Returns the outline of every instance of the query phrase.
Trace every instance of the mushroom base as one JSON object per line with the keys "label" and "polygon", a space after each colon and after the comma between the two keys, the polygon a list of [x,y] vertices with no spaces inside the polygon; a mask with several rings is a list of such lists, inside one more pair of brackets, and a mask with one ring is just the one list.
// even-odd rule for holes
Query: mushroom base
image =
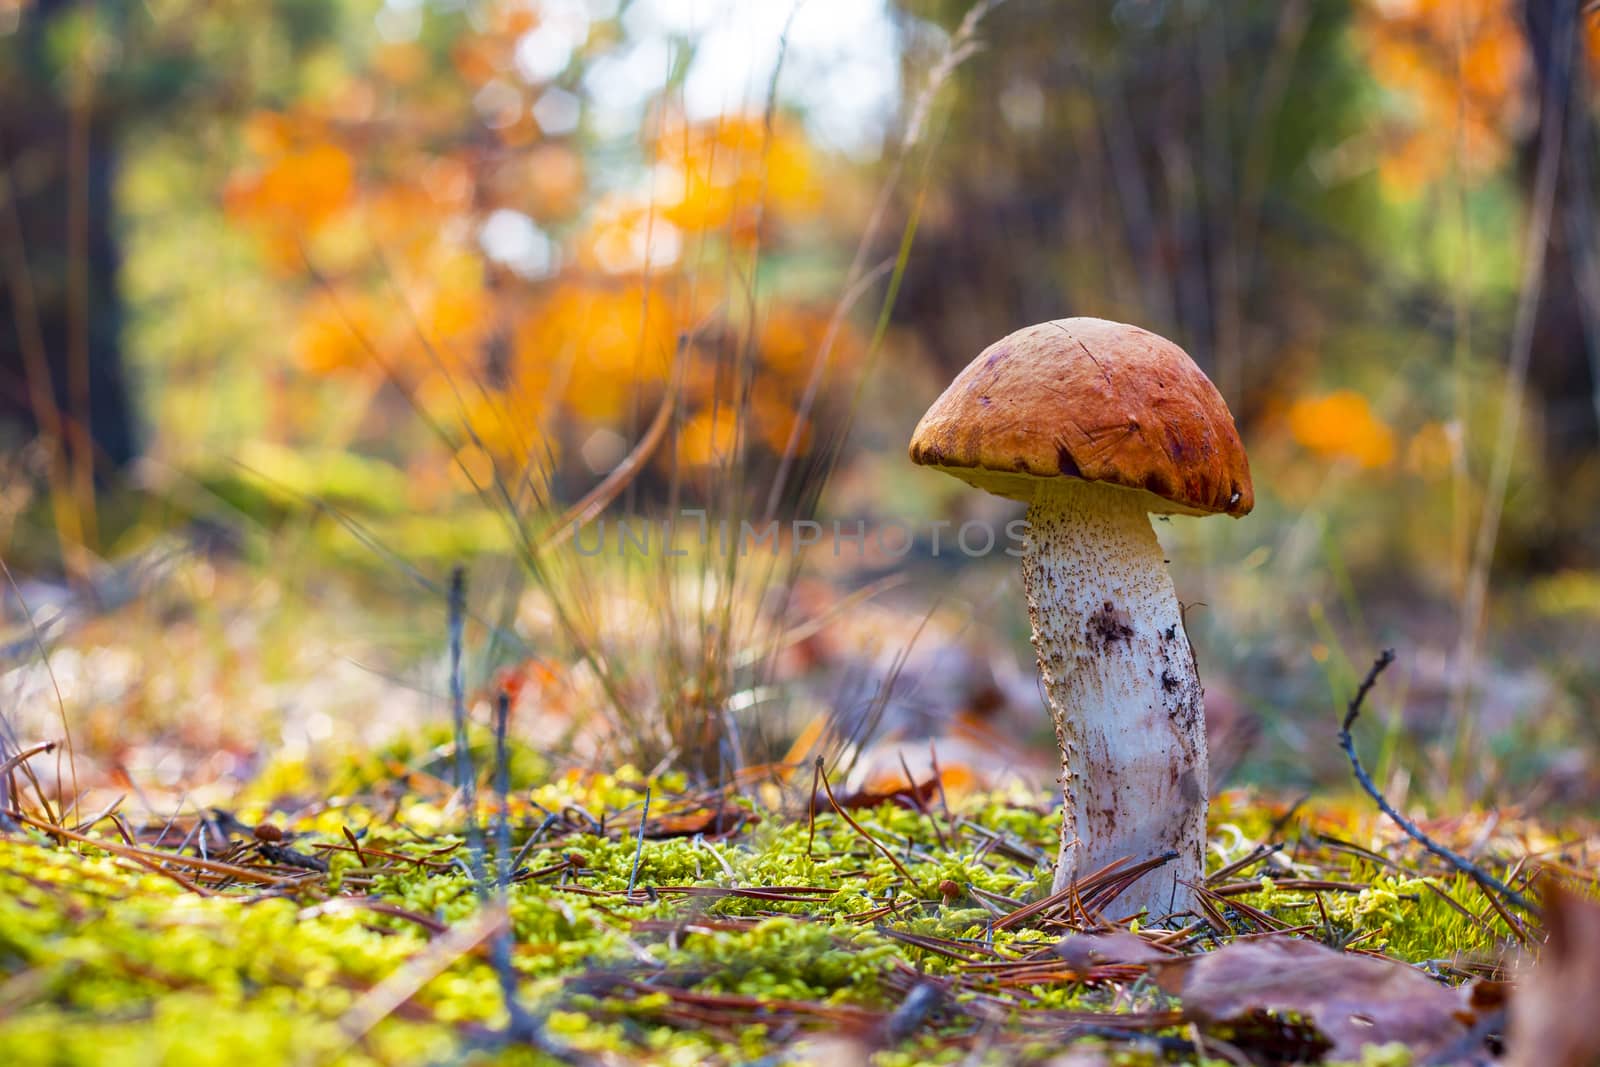
{"label": "mushroom base", "polygon": [[1172,859],[1125,890],[1109,908],[1113,915],[1130,915],[1144,907],[1152,919],[1191,907],[1194,893],[1184,882],[1198,883],[1203,876],[1208,770],[1202,690],[1162,551],[1138,494],[1090,483],[1070,482],[1041,486],[1029,510],[1023,573],[1034,642],[1062,756],[1063,828],[1054,884],[1057,891],[1118,860],[1138,862],[1175,852]]}

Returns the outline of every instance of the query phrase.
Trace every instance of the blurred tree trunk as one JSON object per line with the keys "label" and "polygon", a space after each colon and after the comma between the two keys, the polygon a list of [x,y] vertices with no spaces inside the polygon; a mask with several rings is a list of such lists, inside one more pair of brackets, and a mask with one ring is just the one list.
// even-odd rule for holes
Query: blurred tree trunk
{"label": "blurred tree trunk", "polygon": [[1597,249],[1594,158],[1596,142],[1582,38],[1581,0],[1521,0],[1521,20],[1532,61],[1539,108],[1536,122],[1523,143],[1521,177],[1529,198],[1533,195],[1538,148],[1550,123],[1563,122],[1561,169],[1556,187],[1541,296],[1536,321],[1530,379],[1541,398],[1547,456],[1561,465],[1571,465],[1591,454],[1600,435],[1600,253]]}
{"label": "blurred tree trunk", "polygon": [[40,434],[79,487],[126,464],[137,452],[137,431],[120,342],[123,308],[117,291],[118,247],[113,224],[114,152],[112,130],[98,118],[91,81],[52,53],[62,19],[81,5],[78,0],[42,0],[24,7],[7,50],[10,60],[0,75],[0,433],[10,444]]}

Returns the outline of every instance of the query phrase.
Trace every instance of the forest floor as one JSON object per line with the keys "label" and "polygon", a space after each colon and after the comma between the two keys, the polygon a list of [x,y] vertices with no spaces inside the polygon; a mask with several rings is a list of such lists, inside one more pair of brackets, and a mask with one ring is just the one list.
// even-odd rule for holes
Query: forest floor
{"label": "forest floor", "polygon": [[[946,793],[935,781],[873,793],[837,791],[808,769],[756,771],[725,791],[694,791],[675,775],[547,773],[532,754],[507,752],[498,791],[494,738],[474,735],[470,746],[484,785],[469,797],[449,783],[457,767],[449,744],[352,757],[336,790],[312,797],[290,767],[267,771],[233,808],[165,820],[140,820],[125,809],[64,815],[29,787],[29,756],[15,760],[13,826],[0,837],[0,1062],[34,1064],[763,1063],[1268,1063],[1313,1060],[1370,1064],[1487,1062],[1506,1034],[1508,979],[1524,978],[1540,924],[1385,823],[1362,801],[1288,805],[1245,792],[1226,792],[1212,807],[1211,869],[1194,914],[1144,929],[1118,913],[1116,895],[1138,874],[1126,867],[1089,878],[1073,894],[1048,895],[1058,813],[1011,797]],[[1593,889],[1600,835],[1560,834],[1503,811],[1428,823],[1426,830],[1519,889],[1548,874]]]}
{"label": "forest floor", "polygon": [[[383,630],[322,585],[316,611],[285,609],[280,591],[257,574],[192,565],[111,613],[66,614],[13,635],[19,649],[51,641],[52,651],[0,676],[7,700],[0,754],[0,1064],[102,1066],[463,1063],[856,1064],[1454,1063],[1585,1064],[1600,1053],[1600,1020],[1570,1008],[1598,995],[1600,826],[1529,799],[1527,809],[1439,803],[1418,828],[1471,864],[1465,869],[1404,832],[1350,785],[1293,792],[1227,788],[1212,800],[1208,876],[1191,913],[1140,920],[1118,909],[1119,894],[1149,870],[1123,864],[1051,895],[1060,803],[1038,772],[1001,780],[1029,760],[1017,719],[996,718],[982,738],[990,761],[917,768],[896,748],[890,775],[821,774],[809,758],[747,766],[722,788],[695,787],[683,774],[565,755],[528,720],[497,738],[481,693],[458,724],[439,720],[448,684],[404,678],[372,648],[414,628],[399,614]],[[1427,810],[1405,791],[1404,761],[1374,757],[1400,809]],[[1213,753],[1248,748],[1255,733],[1213,722]],[[971,635],[927,651],[933,665],[960,665]],[[905,636],[852,601],[856,626]],[[404,649],[418,661],[437,654],[438,630]],[[961,687],[902,657],[894,669]]]}

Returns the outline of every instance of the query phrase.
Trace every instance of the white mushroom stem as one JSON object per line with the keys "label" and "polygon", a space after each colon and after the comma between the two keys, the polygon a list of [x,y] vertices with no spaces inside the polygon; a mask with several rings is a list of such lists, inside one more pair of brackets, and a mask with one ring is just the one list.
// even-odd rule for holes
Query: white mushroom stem
{"label": "white mushroom stem", "polygon": [[1120,917],[1146,907],[1151,919],[1191,907],[1194,893],[1182,882],[1198,882],[1203,874],[1208,771],[1202,691],[1171,580],[1146,510],[1147,494],[1065,479],[1041,482],[1027,516],[1030,528],[1022,564],[1035,645],[1061,752],[1065,816],[1054,884],[1057,891],[1118,860],[1142,861],[1175,851],[1176,858],[1135,882],[1109,909]]}

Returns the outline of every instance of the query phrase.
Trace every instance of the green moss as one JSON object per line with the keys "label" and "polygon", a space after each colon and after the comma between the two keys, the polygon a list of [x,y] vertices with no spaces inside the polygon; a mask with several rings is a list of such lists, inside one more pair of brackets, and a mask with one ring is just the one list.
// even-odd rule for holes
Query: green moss
{"label": "green moss", "polygon": [[[1060,928],[1025,923],[995,931],[996,898],[1030,902],[1048,893],[1048,865],[1057,817],[1044,811],[978,798],[935,816],[891,805],[854,813],[856,827],[830,812],[792,820],[735,798],[752,820],[727,841],[691,836],[637,842],[644,782],[627,768],[615,775],[526,782],[513,807],[517,849],[542,828],[506,897],[519,1002],[555,1043],[662,1064],[782,1060],[800,1037],[852,1030],[870,1041],[903,998],[908,974],[960,980],[953,998],[908,1041],[877,1053],[876,1064],[959,1062],[970,1054],[966,1013],[1005,1004],[1018,1031],[995,1048],[994,1062],[1040,1061],[1060,1051],[1058,1043],[1027,1037],[1029,1012],[1157,1010],[1173,1004],[1149,983],[1084,983],[1058,975],[1020,988],[980,976],[961,960],[1016,961],[1054,942]],[[455,807],[415,795],[390,813],[347,802],[290,827],[294,850],[328,857],[331,871],[272,889],[206,878],[207,896],[123,857],[88,846],[63,847],[41,834],[0,839],[0,1062],[21,1064],[398,1063],[455,1057],[483,1063],[547,1063],[544,1053],[494,1039],[509,1017],[486,946],[459,953],[358,1040],[344,1029],[375,989],[434,948],[438,924],[460,928],[484,908]],[[1283,885],[1299,868],[1250,867],[1229,879],[1259,886],[1232,899],[1335,938],[1417,961],[1493,955],[1505,931],[1460,914],[1439,892],[1478,912],[1483,900],[1460,878],[1402,876],[1357,856],[1323,853],[1316,877],[1360,884],[1359,891],[1311,893]],[[1228,797],[1219,804],[1214,863],[1248,857],[1281,816],[1265,805]],[[696,808],[682,781],[657,781],[653,816]],[[1146,1049],[1107,1046],[1116,1063],[1154,1063]],[[351,766],[351,786],[401,753]],[[1394,1050],[1373,1050],[1365,1067],[1394,1064]],[[414,763],[437,751],[425,744],[404,754]],[[361,856],[348,845],[345,828],[360,834]]]}

